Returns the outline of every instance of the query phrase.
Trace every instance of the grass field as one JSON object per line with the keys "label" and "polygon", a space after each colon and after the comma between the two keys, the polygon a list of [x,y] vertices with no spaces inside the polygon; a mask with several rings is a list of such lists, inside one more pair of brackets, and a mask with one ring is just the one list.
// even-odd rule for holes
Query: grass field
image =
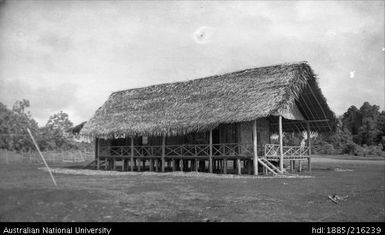
{"label": "grass field", "polygon": [[[31,164],[0,164],[0,221],[196,221],[385,221],[385,162],[370,160],[341,160],[330,158],[313,158],[311,178],[228,178],[188,176],[184,177],[158,174],[112,175],[82,175],[54,174],[59,187],[54,186],[47,172],[39,169],[43,165]],[[347,200],[341,200],[337,204],[328,199],[328,195],[348,196]],[[347,169],[352,171],[339,171],[335,168]]]}

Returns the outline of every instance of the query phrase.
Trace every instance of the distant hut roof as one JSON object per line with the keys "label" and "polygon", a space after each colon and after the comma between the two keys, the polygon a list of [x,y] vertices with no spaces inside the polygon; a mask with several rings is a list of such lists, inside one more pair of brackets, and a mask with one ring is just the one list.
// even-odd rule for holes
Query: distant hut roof
{"label": "distant hut roof", "polygon": [[[223,123],[232,123],[252,120],[263,117],[269,117],[287,112],[295,104],[306,120],[334,119],[334,114],[330,109],[316,81],[316,77],[311,68],[306,62],[298,62],[250,69],[198,79],[181,82],[168,83],[140,88],[124,90],[112,93],[106,102],[97,110],[95,114],[83,127],[81,134],[92,137],[111,138],[115,135],[177,135],[208,130],[214,128]],[[330,124],[313,122],[311,126],[313,130],[322,131],[330,130]]]}
{"label": "distant hut roof", "polygon": [[74,135],[78,135],[86,123],[86,121],[85,121],[81,123],[68,129],[67,132],[72,133]]}

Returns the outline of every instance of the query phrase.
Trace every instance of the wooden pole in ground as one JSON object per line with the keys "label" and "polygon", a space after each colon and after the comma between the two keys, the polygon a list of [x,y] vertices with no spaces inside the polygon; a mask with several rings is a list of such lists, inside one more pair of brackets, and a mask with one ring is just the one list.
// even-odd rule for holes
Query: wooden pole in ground
{"label": "wooden pole in ground", "polygon": [[46,161],[43,156],[32,134],[29,129],[28,127],[27,130],[31,138],[43,161],[43,162],[45,165],[48,171],[55,186],[57,186],[57,184],[51,171],[51,170],[46,162]]}
{"label": "wooden pole in ground", "polygon": [[224,159],[223,162],[223,173],[226,174],[227,174],[227,159]]}
{"label": "wooden pole in ground", "polygon": [[113,157],[112,161],[113,165],[113,170],[116,170],[116,157]]}
{"label": "wooden pole in ground", "polygon": [[131,137],[131,154],[130,158],[131,157],[130,161],[130,165],[131,171],[134,171],[134,137]]}
{"label": "wooden pole in ground", "polygon": [[240,158],[237,158],[237,174],[240,175],[241,175],[241,162]]}
{"label": "wooden pole in ground", "polygon": [[283,172],[283,139],[282,122],[282,117],[280,114],[279,119],[279,136],[280,152],[280,171]]}
{"label": "wooden pole in ground", "polygon": [[100,167],[99,150],[98,152],[99,144],[99,139],[97,138],[95,138],[95,155],[96,167],[98,171]]}
{"label": "wooden pole in ground", "polygon": [[310,124],[309,122],[305,123],[307,124],[307,134],[308,150],[308,155],[309,153],[308,160],[308,169],[310,173],[311,171],[311,137],[310,128]]}
{"label": "wooden pole in ground", "polygon": [[157,159],[155,159],[155,171],[158,172],[159,170],[159,162],[158,164],[159,160]]}
{"label": "wooden pole in ground", "polygon": [[142,171],[141,170],[140,158],[137,158],[136,161],[137,163],[137,167],[138,171]]}
{"label": "wooden pole in ground", "polygon": [[150,159],[150,164],[149,169],[152,173],[154,165],[154,160],[152,159]]}
{"label": "wooden pole in ground", "polygon": [[257,120],[254,120],[253,125],[253,144],[254,154],[253,163],[254,171],[254,175],[258,175],[258,156],[257,137]]}
{"label": "wooden pole in ground", "polygon": [[212,173],[213,171],[213,163],[212,159],[213,155],[213,146],[212,133],[212,129],[210,129],[209,136],[209,172]]}
{"label": "wooden pole in ground", "polygon": [[164,134],[162,137],[162,152],[161,167],[161,171],[164,172],[165,172],[165,151],[166,137]]}

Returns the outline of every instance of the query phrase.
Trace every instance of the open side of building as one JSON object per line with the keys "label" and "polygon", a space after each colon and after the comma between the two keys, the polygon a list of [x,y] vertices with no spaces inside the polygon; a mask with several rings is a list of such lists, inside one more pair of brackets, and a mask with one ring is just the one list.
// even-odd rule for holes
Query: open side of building
{"label": "open side of building", "polygon": [[[298,160],[300,170],[302,161],[307,161],[309,171],[311,167],[311,145],[309,137],[306,146],[283,146],[283,132],[306,132],[308,137],[311,132],[327,132],[335,129],[335,115],[330,109],[317,83],[315,74],[306,62],[301,62],[249,69],[210,77],[182,82],[162,84],[147,87],[114,92],[80,131],[81,135],[95,138],[95,161],[97,169],[106,169],[140,171],[193,171],[226,173],[269,174],[277,175],[284,173],[283,162],[288,160],[292,169]],[[278,144],[272,144],[271,137],[274,132],[279,136]]]}

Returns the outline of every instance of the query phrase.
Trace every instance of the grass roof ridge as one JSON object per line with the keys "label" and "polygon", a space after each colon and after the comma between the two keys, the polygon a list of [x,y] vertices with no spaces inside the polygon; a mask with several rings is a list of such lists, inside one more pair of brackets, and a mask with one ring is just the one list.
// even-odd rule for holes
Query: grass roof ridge
{"label": "grass roof ridge", "polygon": [[287,66],[304,65],[302,64],[308,65],[308,61],[299,61],[297,62],[289,62],[272,65],[268,65],[260,67],[253,67],[245,69],[243,69],[231,72],[225,72],[220,74],[205,76],[206,77],[196,78],[190,79],[177,81],[161,83],[151,85],[132,88],[114,91],[110,94],[112,95],[120,93],[122,93],[134,90],[147,88],[154,87],[162,85],[169,85],[174,84],[185,83],[193,81],[208,79],[226,76],[236,75],[257,70],[261,70],[270,68]]}

